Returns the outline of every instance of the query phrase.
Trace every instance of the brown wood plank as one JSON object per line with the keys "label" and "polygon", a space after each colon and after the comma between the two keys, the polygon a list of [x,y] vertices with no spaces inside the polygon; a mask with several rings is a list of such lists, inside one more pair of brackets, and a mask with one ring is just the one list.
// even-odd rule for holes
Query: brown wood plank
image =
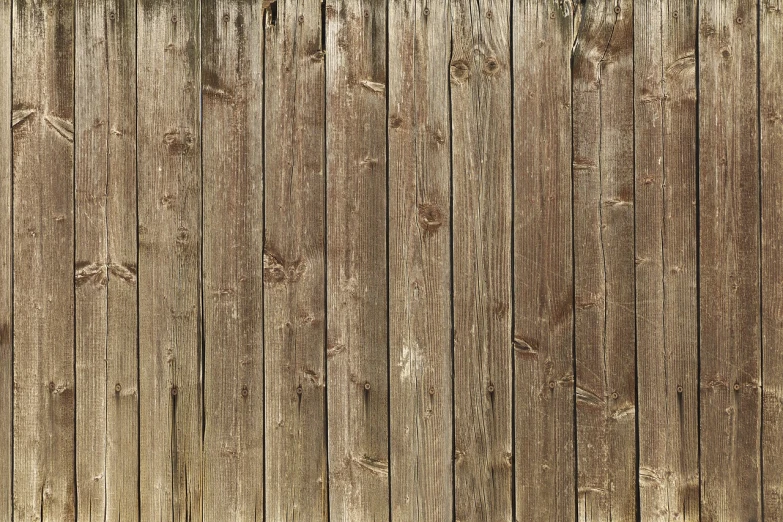
{"label": "brown wood plank", "polygon": [[512,320],[511,271],[512,177],[510,24],[511,4],[509,0],[494,0],[484,3],[473,0],[451,0],[452,46],[450,69],[451,92],[453,204],[453,274],[455,457],[456,520],[510,520],[512,516],[512,347],[511,342]]}
{"label": "brown wood plank", "polygon": [[329,509],[332,520],[387,520],[389,515],[388,438],[387,260],[386,227],[387,198],[386,181],[386,2],[379,0],[327,0],[325,17],[326,55],[327,262],[327,381],[329,480]]}
{"label": "brown wood plank", "polygon": [[636,233],[636,308],[639,420],[639,465],[640,511],[642,520],[699,520],[698,418],[698,353],[696,229],[696,200],[697,180],[695,51],[697,24],[696,4],[691,0],[660,0],[637,4],[635,15],[635,35]]}
{"label": "brown wood plank", "polygon": [[76,515],[74,455],[74,250],[73,167],[74,19],[73,2],[49,0],[34,3],[14,1],[12,59],[13,103],[12,110],[13,138],[14,258],[14,357],[15,361],[14,436],[14,519],[19,520],[74,520]]}
{"label": "brown wood plank", "polygon": [[392,518],[396,520],[449,520],[453,518],[451,302],[450,213],[450,164],[449,76],[450,40],[449,3],[444,1],[395,0],[389,3],[389,55],[389,281],[391,503]]}
{"label": "brown wood plank", "polygon": [[605,520],[634,520],[636,516],[636,454],[635,439],[634,256],[633,57],[633,1],[605,1],[580,4],[577,16],[578,30],[574,47],[573,102],[573,139],[575,286],[575,323],[578,496],[578,519],[582,521]]}
{"label": "brown wood plank", "polygon": [[203,237],[204,375],[204,520],[263,520],[263,454],[264,432],[262,248],[263,236],[263,43],[262,8],[260,0],[211,0],[202,3],[202,72],[201,89],[203,104]]}
{"label": "brown wood plank", "polygon": [[515,441],[516,512],[518,520],[575,520],[575,462],[574,417],[572,225],[571,176],[571,48],[573,41],[573,11],[570,3],[543,2],[539,0],[518,0],[513,3],[514,37],[514,289]]}
{"label": "brown wood plank", "polygon": [[201,305],[201,224],[200,49],[199,4],[194,0],[141,0],[137,10],[138,38],[138,129],[139,286],[140,422],[140,499],[142,520],[167,519],[197,521],[202,519],[202,463],[203,411]]}
{"label": "brown wood plank", "polygon": [[322,46],[322,4],[320,0],[277,0],[275,17],[270,9],[266,16],[265,93],[267,134],[265,164],[266,230],[264,252],[265,288],[265,327],[267,520],[328,520],[328,501],[325,350],[325,134],[325,55]]}
{"label": "brown wood plank", "polygon": [[700,319],[701,403],[701,514],[704,521],[761,519],[760,450],[760,283],[759,250],[759,165],[757,121],[757,3],[747,0],[700,4],[698,41],[700,141]]}
{"label": "brown wood plank", "polygon": [[763,359],[762,445],[763,467],[763,511],[765,520],[783,520],[783,430],[783,303],[783,207],[780,203],[783,198],[783,179],[779,170],[783,162],[783,4],[778,0],[761,2],[759,33],[760,86],[761,190],[762,305]]}

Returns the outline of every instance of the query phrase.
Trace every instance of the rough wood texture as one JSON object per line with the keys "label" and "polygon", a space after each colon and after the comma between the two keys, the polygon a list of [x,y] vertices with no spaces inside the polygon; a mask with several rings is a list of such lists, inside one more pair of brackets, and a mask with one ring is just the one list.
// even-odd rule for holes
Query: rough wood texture
{"label": "rough wood texture", "polygon": [[630,0],[614,1],[603,0],[580,4],[576,15],[578,24],[573,59],[573,151],[576,390],[578,475],[578,516],[581,521],[634,520],[636,516],[636,474],[635,420],[634,251],[633,60],[633,4]]}
{"label": "rough wood texture", "polygon": [[40,2],[15,2],[13,17],[12,79],[13,83],[13,124],[14,228],[14,348],[15,355],[14,440],[14,518],[18,520],[74,520],[76,513],[74,454],[74,309],[73,150],[74,84],[73,3],[47,1]]}
{"label": "rough wood texture", "polygon": [[387,520],[389,516],[388,439],[388,385],[386,195],[386,3],[381,0],[327,0],[325,17],[326,45],[326,108],[327,214],[327,359],[329,454],[329,509],[332,520]]}
{"label": "rough wood texture", "polygon": [[761,351],[760,340],[759,149],[757,126],[757,3],[749,0],[735,0],[727,2],[701,4],[699,18],[700,212],[700,262],[701,458],[701,514],[704,521],[761,519],[760,451],[761,377],[760,373]]}
{"label": "rough wood texture", "polygon": [[328,521],[328,503],[325,344],[325,92],[325,55],[322,46],[322,4],[320,0],[277,0],[275,20],[271,9],[266,16],[265,93],[266,113],[266,243],[264,247],[266,415],[267,520]]}
{"label": "rough wood texture", "polygon": [[573,497],[575,484],[573,309],[571,165],[571,47],[573,40],[573,11],[570,3],[543,2],[539,0],[515,0],[513,4],[515,25],[514,38],[514,310],[513,348],[515,371],[515,463],[517,520],[575,520],[575,502],[563,502],[565,498]]}
{"label": "rough wood texture", "polygon": [[263,242],[263,34],[261,1],[257,0],[211,0],[202,2],[202,59],[203,199],[204,427],[204,520],[263,520],[263,479],[264,419],[262,254]]}
{"label": "rough wood texture", "polygon": [[391,511],[393,519],[409,521],[453,519],[452,410],[450,200],[449,41],[450,37],[449,6],[447,1],[392,0],[389,5],[389,48],[396,50],[389,53],[389,287],[390,387]]}
{"label": "rough wood texture", "polygon": [[80,2],[76,8],[75,149],[75,205],[76,247],[75,251],[76,341],[76,461],[78,512],[85,519],[133,520],[138,518],[138,420],[137,365],[135,107],[135,10],[128,0],[116,0],[112,2]]}
{"label": "rough wood texture", "polygon": [[179,521],[202,520],[203,364],[201,321],[201,147],[200,128],[199,3],[195,0],[142,0],[138,5],[138,129],[139,284],[140,424],[140,499],[142,520],[169,518]]}
{"label": "rough wood texture", "polygon": [[472,0],[451,0],[452,52],[450,65],[453,175],[453,285],[455,480],[456,520],[508,520],[512,518],[512,421],[511,320],[512,316],[511,273],[512,174],[510,25],[511,5],[508,0],[493,0],[483,3]]}

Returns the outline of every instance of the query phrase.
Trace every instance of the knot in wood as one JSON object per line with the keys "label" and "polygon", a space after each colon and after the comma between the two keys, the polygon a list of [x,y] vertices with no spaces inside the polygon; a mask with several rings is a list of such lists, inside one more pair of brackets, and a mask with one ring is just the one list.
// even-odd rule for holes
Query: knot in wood
{"label": "knot in wood", "polygon": [[443,219],[443,214],[437,205],[429,203],[423,203],[418,206],[418,220],[421,227],[427,232],[434,232],[442,225]]}
{"label": "knot in wood", "polygon": [[470,69],[466,61],[461,59],[459,59],[452,62],[450,68],[450,72],[452,80],[458,83],[464,82],[468,80],[470,76]]}

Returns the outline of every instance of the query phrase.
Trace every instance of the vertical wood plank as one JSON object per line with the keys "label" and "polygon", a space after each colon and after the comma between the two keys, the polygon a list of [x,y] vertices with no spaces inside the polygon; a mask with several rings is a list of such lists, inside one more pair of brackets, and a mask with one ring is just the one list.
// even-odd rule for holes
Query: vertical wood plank
{"label": "vertical wood plank", "polygon": [[518,520],[575,520],[575,455],[574,422],[572,222],[571,179],[571,48],[573,41],[573,11],[570,3],[543,2],[538,0],[517,0],[513,3],[514,37],[514,259],[514,329],[515,399],[516,511]]}
{"label": "vertical wood plank", "polygon": [[202,520],[203,364],[201,321],[201,182],[199,1],[191,0],[142,0],[138,5],[138,122],[139,292],[140,416],[140,500],[142,521],[168,517],[178,521]]}
{"label": "vertical wood plank", "polygon": [[266,20],[265,89],[266,112],[266,227],[264,253],[265,295],[265,325],[267,520],[328,520],[328,505],[325,346],[325,129],[325,56],[322,44],[322,3],[318,0],[277,0],[276,15],[268,10]]}
{"label": "vertical wood plank", "polygon": [[204,520],[263,520],[263,407],[264,403],[262,257],[263,225],[263,32],[261,3],[257,0],[210,0],[202,3],[202,71],[201,88],[203,103],[203,180],[204,243],[203,252],[204,358]]}
{"label": "vertical wood plank", "polygon": [[508,0],[493,0],[483,3],[472,0],[452,0],[452,54],[450,63],[453,177],[453,260],[455,491],[457,520],[508,520],[512,518],[512,428],[511,263],[512,179],[510,23],[511,5]]}
{"label": "vertical wood plank", "polygon": [[453,518],[451,306],[450,167],[449,72],[450,8],[446,1],[394,0],[389,3],[389,48],[396,50],[389,53],[389,261],[391,485],[392,519],[401,521],[444,520]]}
{"label": "vertical wood plank", "polygon": [[13,450],[13,378],[12,307],[13,296],[12,273],[12,220],[11,125],[8,119],[11,113],[11,0],[0,0],[0,25],[3,29],[0,33],[0,101],[0,137],[0,427],[0,488],[0,518],[11,520],[12,516]]}
{"label": "vertical wood plank", "polygon": [[767,0],[760,3],[759,61],[760,85],[761,190],[762,227],[761,231],[762,265],[761,283],[762,287],[763,377],[762,427],[763,483],[763,511],[765,520],[783,519],[783,450],[780,443],[783,438],[783,344],[783,280],[780,275],[783,271],[783,207],[780,203],[783,199],[783,177],[780,173],[780,167],[783,163],[783,4],[778,0]]}
{"label": "vertical wood plank", "polygon": [[578,477],[578,519],[582,521],[603,520],[634,520],[636,516],[636,429],[634,294],[634,174],[633,138],[633,4],[631,0],[602,1],[580,4],[577,16],[579,25],[573,52],[573,129],[575,319],[576,386]]}
{"label": "vertical wood plank", "polygon": [[696,274],[696,187],[697,173],[695,53],[697,22],[696,3],[692,0],[662,0],[638,3],[634,18],[636,174],[635,198],[636,210],[636,310],[639,419],[639,465],[640,515],[643,520],[699,520],[698,417],[698,338]]}
{"label": "vertical wood plank", "polygon": [[326,0],[326,79],[327,221],[327,346],[329,493],[330,518],[334,520],[387,520],[389,515],[388,440],[387,260],[386,121],[386,2],[379,0]]}
{"label": "vertical wood plank", "polygon": [[759,222],[760,218],[757,76],[757,3],[749,0],[733,1],[700,4],[698,47],[699,51],[700,181],[700,266],[701,456],[701,488],[702,520],[761,520],[760,447],[760,280]]}
{"label": "vertical wood plank", "polygon": [[73,159],[74,19],[73,2],[49,0],[34,3],[17,0],[14,4],[13,21],[12,67],[13,97],[14,257],[19,261],[14,266],[15,383],[14,426],[14,518],[18,520],[74,520],[76,515],[74,455],[74,300]]}

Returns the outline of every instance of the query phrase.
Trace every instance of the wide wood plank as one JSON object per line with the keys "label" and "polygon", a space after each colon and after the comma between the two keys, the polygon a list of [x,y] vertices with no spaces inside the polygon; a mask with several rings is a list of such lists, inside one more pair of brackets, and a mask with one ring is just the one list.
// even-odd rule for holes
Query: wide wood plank
{"label": "wide wood plank", "polygon": [[203,367],[201,309],[201,221],[202,195],[200,119],[199,4],[196,0],[141,0],[138,5],[138,121],[139,294],[140,424],[140,499],[142,520],[165,519],[197,521],[202,519]]}
{"label": "wide wood plank", "polygon": [[389,282],[391,505],[392,519],[401,521],[446,520],[453,518],[451,302],[450,196],[449,43],[450,38],[449,5],[447,1],[393,0],[389,5],[389,48],[396,51],[389,54]]}
{"label": "wide wood plank", "polygon": [[386,128],[386,3],[381,0],[327,0],[325,16],[326,60],[327,252],[327,374],[329,481],[329,507],[332,520],[386,521],[389,516],[388,439],[387,259]]}
{"label": "wide wood plank", "polygon": [[453,177],[453,286],[455,482],[456,519],[463,521],[508,520],[512,518],[512,354],[511,338],[512,322],[511,269],[512,179],[510,22],[511,4],[508,0],[494,0],[484,3],[473,0],[451,0],[452,50],[450,63]]}
{"label": "wide wood plank", "polygon": [[325,340],[325,141],[325,57],[322,39],[321,0],[277,0],[275,12],[270,9],[266,17],[265,91],[266,139],[265,171],[266,227],[264,252],[266,408],[267,520],[328,520],[328,507]]}
{"label": "wide wood plank", "polygon": [[578,517],[579,521],[634,520],[636,516],[636,429],[634,278],[633,32],[633,2],[602,0],[579,5],[577,17],[578,29],[573,53],[573,157],[576,389],[578,476]]}
{"label": "wide wood plank", "polygon": [[513,2],[514,38],[514,289],[515,444],[516,510],[518,520],[575,520],[575,453],[574,427],[573,312],[571,164],[571,46],[573,42],[573,13],[571,4],[526,0],[517,0]]}
{"label": "wide wood plank", "polygon": [[698,367],[696,186],[697,178],[695,52],[697,24],[696,3],[692,0],[660,0],[637,4],[634,21],[636,173],[636,311],[639,419],[639,469],[640,513],[642,520],[681,521],[699,520],[698,417]]}
{"label": "wide wood plank", "polygon": [[73,172],[74,14],[72,1],[45,0],[38,2],[18,1],[14,2],[12,55],[13,103],[12,109],[13,145],[14,267],[14,519],[65,521],[76,518],[76,497],[74,459],[75,406],[74,385],[74,243]]}

